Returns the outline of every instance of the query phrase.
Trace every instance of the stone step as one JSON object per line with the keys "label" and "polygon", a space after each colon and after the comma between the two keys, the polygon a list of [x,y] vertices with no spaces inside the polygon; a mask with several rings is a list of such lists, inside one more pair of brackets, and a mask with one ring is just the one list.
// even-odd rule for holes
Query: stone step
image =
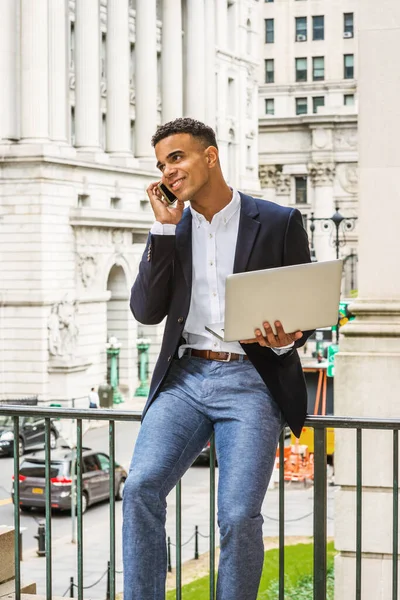
{"label": "stone step", "polygon": [[15,575],[14,538],[14,529],[10,527],[1,526],[0,531],[0,584],[13,579]]}
{"label": "stone step", "polygon": [[[4,600],[4,597],[13,596],[15,593],[15,579],[7,582],[0,585],[0,599]],[[30,594],[28,595],[36,594],[37,589],[36,584],[32,582],[27,584],[21,583],[21,594]]]}

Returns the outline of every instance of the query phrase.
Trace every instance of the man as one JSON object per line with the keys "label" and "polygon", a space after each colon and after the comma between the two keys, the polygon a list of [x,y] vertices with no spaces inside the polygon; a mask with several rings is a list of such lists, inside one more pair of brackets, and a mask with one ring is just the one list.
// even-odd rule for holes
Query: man
{"label": "man", "polygon": [[89,408],[98,408],[99,406],[99,396],[95,389],[95,387],[92,387],[90,392],[89,393],[88,397],[89,401]]}
{"label": "man", "polygon": [[[129,475],[124,488],[124,515],[123,536],[125,600],[164,600],[167,562],[165,536],[166,497],[192,463],[214,431],[219,470],[218,517],[221,537],[217,600],[256,600],[263,563],[263,551],[261,507],[273,468],[279,436],[286,421],[298,435],[306,414],[306,387],[296,348],[305,342],[308,333],[296,332],[286,333],[278,322],[276,337],[268,323],[255,331],[255,339],[234,343],[220,342],[205,330],[205,324],[224,322],[224,284],[226,276],[233,272],[250,271],[311,261],[307,238],[299,211],[244,195],[228,187],[222,175],[215,135],[212,129],[194,119],[184,118],[165,124],[158,129],[152,140],[163,182],[177,197],[176,205],[171,207],[163,200],[155,182],[147,190],[155,217],[131,296],[131,309],[136,319],[143,324],[156,324],[167,318],[160,356],[155,368]],[[184,201],[190,201],[190,207],[184,209]]]}

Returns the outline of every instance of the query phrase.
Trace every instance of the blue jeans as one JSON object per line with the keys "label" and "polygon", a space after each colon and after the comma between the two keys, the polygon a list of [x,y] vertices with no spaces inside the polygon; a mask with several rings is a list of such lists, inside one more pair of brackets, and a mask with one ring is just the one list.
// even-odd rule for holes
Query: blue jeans
{"label": "blue jeans", "polygon": [[166,516],[166,497],[193,462],[214,431],[219,469],[218,500],[218,522],[220,529],[220,554],[217,593],[217,600],[256,600],[264,557],[261,508],[273,468],[278,440],[284,424],[283,416],[277,404],[272,399],[264,383],[250,361],[223,363],[190,356],[175,360],[158,396],[150,407],[143,421],[138,437],[129,473],[124,489],[123,516],[124,600],[164,600],[167,565],[165,526]]}

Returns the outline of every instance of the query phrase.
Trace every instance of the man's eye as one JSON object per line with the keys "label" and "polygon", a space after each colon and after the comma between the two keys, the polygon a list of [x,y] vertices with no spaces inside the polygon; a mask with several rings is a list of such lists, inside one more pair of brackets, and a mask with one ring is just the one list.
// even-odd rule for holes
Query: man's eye
{"label": "man's eye", "polygon": [[175,159],[173,160],[177,160],[181,158],[181,155],[175,155],[173,158]]}

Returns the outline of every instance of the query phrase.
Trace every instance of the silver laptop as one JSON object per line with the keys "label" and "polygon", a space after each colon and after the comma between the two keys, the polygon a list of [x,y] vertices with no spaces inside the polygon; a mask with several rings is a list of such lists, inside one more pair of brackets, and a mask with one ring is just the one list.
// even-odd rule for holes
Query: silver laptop
{"label": "silver laptop", "polygon": [[229,275],[226,280],[225,297],[225,323],[207,325],[206,329],[221,340],[227,342],[255,338],[254,330],[262,327],[263,322],[268,321],[276,334],[274,323],[278,319],[287,333],[331,326],[337,324],[343,262],[342,260],[332,260],[242,273]]}

